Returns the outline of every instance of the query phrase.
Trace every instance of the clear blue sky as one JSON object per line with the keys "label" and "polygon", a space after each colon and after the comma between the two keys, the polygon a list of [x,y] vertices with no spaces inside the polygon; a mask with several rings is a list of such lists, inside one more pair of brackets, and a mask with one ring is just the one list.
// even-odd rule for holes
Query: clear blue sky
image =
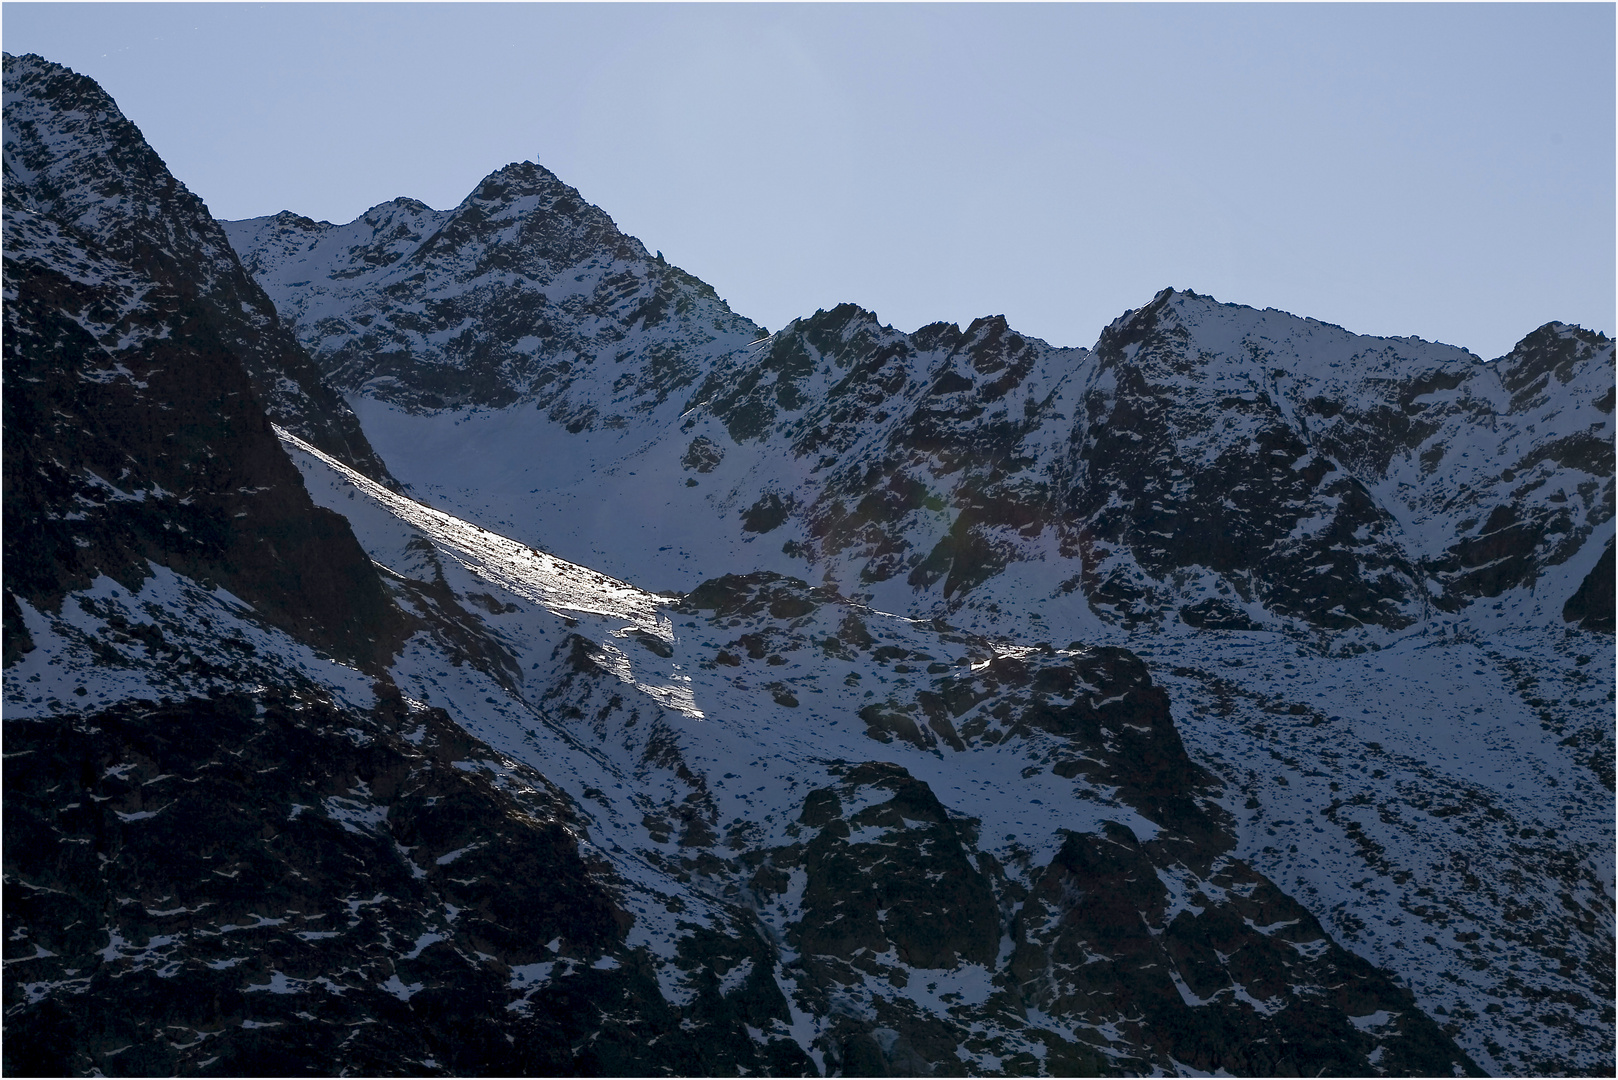
{"label": "clear blue sky", "polygon": [[184,182],[225,219],[289,210],[340,222],[400,194],[452,207],[489,171],[524,157],[544,163],[649,246],[714,285],[735,309],[773,328],[818,308],[854,300],[900,328],[1003,312],[1018,329],[1062,345],[1091,345],[1104,324],[1169,285],[1325,319],[1365,333],[1421,335],[1495,357],[1538,324],[1555,318],[1615,330],[1615,22],[1613,5],[612,5],[7,4],[0,35],[7,52],[37,52],[99,80]]}

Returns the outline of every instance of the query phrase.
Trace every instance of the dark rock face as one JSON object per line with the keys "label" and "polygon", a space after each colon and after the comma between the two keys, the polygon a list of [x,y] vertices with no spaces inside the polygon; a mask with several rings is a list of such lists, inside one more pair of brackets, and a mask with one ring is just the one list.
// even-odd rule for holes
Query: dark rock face
{"label": "dark rock face", "polygon": [[[1368,623],[1398,628],[1413,620],[1405,610],[1417,591],[1414,568],[1396,541],[1397,524],[1356,479],[1313,450],[1273,396],[1256,386],[1268,373],[1237,382],[1201,379],[1203,365],[1192,334],[1166,311],[1173,294],[1164,292],[1151,304],[1106,329],[1096,349],[1100,385],[1086,396],[1087,429],[1078,443],[1074,509],[1085,523],[1086,542],[1098,549],[1092,603],[1111,607],[1126,619],[1142,614],[1128,584],[1106,569],[1108,547],[1124,548],[1152,580],[1195,567],[1257,583],[1258,597],[1271,610],[1333,630]],[[1322,520],[1325,526],[1296,535],[1308,520]],[[1227,416],[1221,429],[1207,430],[1210,418]]]}
{"label": "dark rock face", "polygon": [[[259,694],[167,705],[134,702],[99,715],[8,726],[5,905],[7,938],[6,1071],[12,1074],[149,1074],[281,1075],[420,1072],[462,1075],[621,1075],[667,1069],[683,1074],[806,1067],[802,1054],[762,1061],[742,1025],[771,1021],[715,994],[684,1016],[664,1002],[654,979],[622,942],[632,917],[617,905],[611,869],[581,849],[582,831],[567,799],[536,774],[503,760],[434,711],[411,713],[393,701],[366,718],[293,696]],[[756,990],[754,1011],[785,1012],[774,984]]]}
{"label": "dark rock face", "polygon": [[399,642],[403,623],[343,519],[313,506],[269,426],[241,362],[196,302],[116,260],[68,227],[9,202],[6,208],[4,430],[6,590],[38,606],[54,608],[66,593],[105,573],[132,589],[148,575],[148,560],[223,587],[258,607],[268,621],[344,658],[379,664]]}
{"label": "dark rock face", "polygon": [[[920,968],[952,968],[960,961],[986,965],[994,962],[999,940],[998,910],[987,882],[973,870],[956,827],[928,786],[913,779],[901,767],[869,762],[846,771],[834,787],[818,789],[806,798],[800,822],[819,829],[802,854],[807,879],[797,945],[801,952],[851,961],[861,951],[877,956],[892,951],[901,963]],[[892,796],[843,817],[843,804],[877,792]]]}
{"label": "dark rock face", "polygon": [[[272,419],[378,480],[388,476],[346,403],[326,385],[265,294],[243,268],[221,228],[197,197],[175,179],[141,134],[95,82],[36,56],[5,56],[5,177],[7,217],[26,212],[49,220],[68,237],[135,275],[121,296],[104,296],[100,332],[108,346],[155,326],[128,310],[144,282],[164,296],[173,312],[182,312],[212,347],[232,354],[249,375],[252,391]],[[57,257],[71,264],[76,256],[58,251]],[[83,270],[101,277],[101,266]]]}
{"label": "dark rock face", "polygon": [[[686,869],[745,890],[790,958],[777,975],[801,1011],[831,1018],[814,1042],[830,1068],[847,1075],[960,1075],[971,1054],[991,1051],[1005,1070],[1042,1069],[1058,1075],[1149,1072],[1175,1063],[1252,1075],[1408,1073],[1435,1076],[1478,1071],[1400,986],[1332,941],[1311,914],[1231,852],[1233,822],[1212,800],[1220,786],[1187,756],[1163,693],[1139,658],[1120,648],[995,650],[991,642],[936,626],[895,637],[833,591],[775,575],[716,578],[689,594],[680,610],[703,617],[718,669],[797,671],[796,684],[827,685],[801,670],[813,658],[836,669],[859,656],[873,686],[884,669],[902,677],[902,685],[857,713],[873,751],[913,762],[930,754],[946,762],[937,776],[956,778],[948,763],[982,753],[1017,756],[1026,778],[1046,771],[1070,785],[1074,814],[1102,814],[1094,828],[1070,831],[1046,856],[998,844],[958,786],[954,804],[896,760],[832,761],[794,805],[788,845],[758,843],[757,822],[724,824],[715,806],[712,831],[684,840]],[[912,988],[976,972],[983,985],[968,1003],[946,993],[942,1012],[919,1008]]]}
{"label": "dark rock face", "polygon": [[1564,620],[1575,622],[1587,629],[1612,633],[1614,629],[1615,572],[1613,544],[1610,540],[1597,564],[1581,583],[1578,589],[1568,600],[1563,609]]}
{"label": "dark rock face", "polygon": [[[1194,294],[1167,292],[1108,328],[1095,352],[1102,374],[1087,398],[1088,430],[1077,445],[1075,503],[1096,558],[1088,589],[1092,602],[1137,619],[1177,571],[1210,569],[1243,599],[1325,630],[1344,630],[1361,623],[1398,630],[1433,608],[1447,612],[1525,584],[1569,558],[1612,512],[1610,401],[1612,342],[1599,334],[1551,323],[1528,337],[1507,357],[1488,367],[1464,353],[1418,342],[1356,338],[1319,323],[1217,305]],[[1590,430],[1561,438],[1566,422],[1536,434],[1551,410],[1586,409]],[[1118,547],[1131,557],[1109,569]]]}
{"label": "dark rock face", "polygon": [[265,385],[285,385],[294,421],[381,473],[350,412],[323,410],[319,381],[198,200],[175,182],[137,132],[93,82],[34,57],[6,58],[5,347],[4,443],[6,589],[36,605],[54,608],[65,593],[104,573],[132,588],[147,575],[149,561],[224,587],[259,607],[268,621],[346,659],[378,664],[397,646],[403,624],[343,520],[313,506],[271,431],[246,364],[255,364]]}
{"label": "dark rock face", "polygon": [[1477,515],[1460,524],[1458,539],[1432,566],[1448,590],[1467,596],[1495,597],[1510,588],[1532,583],[1550,567],[1563,563],[1581,548],[1594,529],[1614,516],[1614,443],[1610,418],[1613,406],[1613,342],[1599,333],[1552,323],[1529,335],[1495,365],[1503,388],[1510,393],[1510,413],[1530,433],[1543,426],[1547,431],[1511,446],[1493,491],[1473,503]]}
{"label": "dark rock face", "polygon": [[[1060,371],[1084,360],[1085,350],[1057,350],[1012,332],[1001,317],[976,320],[966,331],[943,323],[906,335],[880,324],[872,313],[849,304],[790,323],[755,354],[724,358],[692,396],[683,430],[708,427],[739,445],[761,444],[756,460],[789,462],[780,480],[750,481],[775,485],[754,503],[754,515],[767,504],[771,529],[795,518],[801,527],[789,550],[852,594],[889,581],[905,583],[917,594],[956,604],[1052,534],[1064,545],[1073,539],[1060,512],[1061,462],[1040,450],[1057,445],[1066,433]],[[756,532],[751,515],[743,527]]]}
{"label": "dark rock face", "polygon": [[[667,1001],[646,951],[625,941],[634,923],[622,879],[590,841],[574,802],[535,771],[495,752],[438,711],[404,699],[387,679],[371,685],[375,705],[354,704],[355,689],[321,685],[333,666],[284,635],[223,626],[210,591],[196,588],[190,606],[77,593],[40,631],[38,646],[66,666],[78,650],[94,655],[73,674],[88,683],[140,675],[175,698],[120,697],[111,707],[75,708],[85,697],[40,702],[42,665],[7,671],[6,862],[6,1069],[16,1072],[153,1074],[192,1071],[247,1075],[414,1072],[481,1075],[805,1072],[811,1067],[791,1039],[753,1040],[747,1027],[773,1030],[789,1012],[764,960],[769,949],[743,913],[681,943],[683,963],[712,986],[683,1006]],[[762,973],[741,987],[716,985],[745,959]],[[463,658],[502,672],[501,656],[468,648]]]}
{"label": "dark rock face", "polygon": [[1386,1016],[1393,1035],[1376,1064],[1390,1074],[1440,1075],[1456,1064],[1449,1041],[1411,999],[1368,964],[1334,945],[1305,909],[1241,863],[1218,859],[1188,906],[1173,910],[1162,879],[1186,853],[1170,840],[1140,843],[1128,829],[1112,824],[1103,835],[1071,835],[1039,877],[1018,916],[1023,943],[1010,963],[1021,994],[1046,1012],[1112,1019],[1135,1040],[1195,1070],[1227,1069],[1238,1075],[1365,1075],[1373,1039],[1347,1017]]}
{"label": "dark rock face", "polygon": [[1188,625],[1200,629],[1227,630],[1258,630],[1263,628],[1240,609],[1214,598],[1210,598],[1193,605],[1186,605],[1180,609],[1180,619]]}
{"label": "dark rock face", "polygon": [[[571,1065],[566,1043],[538,1037],[550,1000],[540,1000],[530,1016],[504,1007],[523,998],[510,969],[546,960],[583,965],[616,947],[625,919],[582,857],[566,803],[531,774],[514,789],[492,755],[436,714],[380,713],[366,721],[314,701],[262,694],[174,704],[134,703],[89,717],[8,725],[6,861],[8,960],[20,960],[28,981],[7,980],[7,1072],[148,1074],[199,1070],[246,1075],[390,1071],[434,1057],[451,1070],[515,1074],[549,1066],[546,1050]],[[524,1052],[509,1046],[502,1029],[523,1033]],[[414,747],[397,733],[418,728]],[[471,773],[451,763],[482,760]],[[178,1037],[153,1041],[156,1026]]]}

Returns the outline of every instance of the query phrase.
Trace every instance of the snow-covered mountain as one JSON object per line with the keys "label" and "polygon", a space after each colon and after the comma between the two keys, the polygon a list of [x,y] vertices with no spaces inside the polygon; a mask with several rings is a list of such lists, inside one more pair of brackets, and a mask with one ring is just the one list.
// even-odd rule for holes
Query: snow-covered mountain
{"label": "snow-covered mountain", "polygon": [[340,227],[279,214],[217,230],[95,84],[37,58],[6,58],[5,343],[6,1070],[12,1072],[791,1074],[1341,1074],[1586,1073],[1610,1068],[1613,1049],[1612,351],[1607,337],[1550,323],[1499,362],[1167,290],[1084,349],[1054,349],[993,318],[902,333],[849,304],[766,334],[536,165],[508,165],[449,212],[398,199]]}
{"label": "snow-covered mountain", "polygon": [[[503,670],[454,667],[427,647],[408,647],[392,670],[404,696],[436,705],[501,754],[539,767],[576,798],[592,835],[631,886],[627,964],[650,965],[668,1003],[689,1008],[709,994],[747,1008],[755,1040],[803,1047],[816,1070],[860,1074],[1042,1070],[1054,1074],[1206,1070],[1448,1074],[1473,1068],[1398,982],[1333,942],[1305,909],[1230,851],[1237,843],[1213,777],[1188,759],[1163,694],[1140,659],[1122,649],[1025,647],[883,613],[771,572],[716,578],[680,599],[645,593],[393,493],[287,437],[316,500],[348,513],[369,552],[407,587],[485,598],[480,617],[513,661]],[[548,964],[512,983],[539,1007],[562,969]],[[760,938],[737,937],[735,926],[752,923]]]}
{"label": "snow-covered mountain", "polygon": [[[491,175],[461,207],[441,213],[398,200],[341,227],[282,216],[226,224],[230,236],[324,370],[349,394],[390,463],[419,492],[572,556],[683,589],[740,564],[796,573],[909,613],[947,612],[987,628],[1035,611],[1054,636],[1093,632],[1096,622],[1271,628],[1371,642],[1523,585],[1573,592],[1563,569],[1612,518],[1612,341],[1589,330],[1548,323],[1497,363],[1417,339],[1370,339],[1326,324],[1169,290],[1107,328],[1094,350],[1057,349],[1014,333],[1001,318],[899,333],[851,304],[798,321],[762,341],[705,288],[645,252],[538,166],[516,164]],[[443,379],[462,380],[459,408],[437,393]],[[602,505],[603,473],[620,498]]]}
{"label": "snow-covered mountain", "polygon": [[[1224,780],[1241,852],[1310,905],[1337,939],[1402,975],[1470,1052],[1491,1071],[1579,1070],[1611,1054],[1612,832],[1612,718],[1613,342],[1592,330],[1547,323],[1497,362],[1429,341],[1364,337],[1331,325],[1170,289],[1108,327],[1093,349],[1059,349],[1018,334],[999,317],[900,333],[853,304],[814,314],[742,348],[684,347],[680,395],[647,392],[661,342],[703,339],[710,310],[657,323],[545,308],[547,332],[575,341],[581,329],[641,344],[613,355],[613,422],[507,380],[511,397],[435,407],[394,382],[373,387],[369,364],[455,366],[444,342],[461,326],[501,325],[499,305],[459,306],[367,362],[361,318],[388,302],[376,287],[352,286],[348,309],[333,307],[336,290],[368,279],[364,224],[313,227],[344,242],[287,251],[285,215],[225,227],[323,368],[339,379],[388,464],[419,498],[489,529],[648,586],[685,593],[722,574],[769,573],[806,580],[853,602],[1029,646],[1081,642],[1134,648],[1163,686],[1192,757]],[[522,197],[477,212],[508,223],[497,244],[429,245],[445,276],[414,287],[466,296],[485,268],[536,268],[591,262],[526,240],[602,223],[566,188],[566,213],[555,218]],[[501,330],[513,365],[544,368],[517,350],[519,325]],[[632,242],[602,225],[599,264]],[[529,289],[522,269],[500,287]]]}
{"label": "snow-covered mountain", "polygon": [[[502,983],[454,948],[431,950],[447,920],[499,965],[537,960],[545,940],[597,951],[622,933],[610,868],[591,856],[568,798],[531,770],[500,759],[437,711],[401,698],[387,668],[420,624],[398,607],[343,517],[315,505],[273,431],[243,357],[257,341],[280,339],[305,370],[311,365],[265,304],[261,338],[235,338],[216,301],[222,277],[245,276],[221,243],[218,264],[156,259],[93,228],[117,220],[155,157],[94,85],[38,58],[7,58],[4,296],[5,810],[5,1071],[16,1074],[396,1072],[439,1053],[448,1069],[511,1072],[556,1069],[556,1029],[503,1012]],[[76,159],[76,191],[102,191],[106,207],[36,200],[12,162],[12,131],[24,128],[38,146],[98,145],[108,153]],[[145,202],[138,227],[182,252],[204,250],[217,229],[191,233],[192,219]],[[405,1004],[431,975],[442,1006],[411,1020]],[[534,1028],[520,1051],[499,1035]]]}

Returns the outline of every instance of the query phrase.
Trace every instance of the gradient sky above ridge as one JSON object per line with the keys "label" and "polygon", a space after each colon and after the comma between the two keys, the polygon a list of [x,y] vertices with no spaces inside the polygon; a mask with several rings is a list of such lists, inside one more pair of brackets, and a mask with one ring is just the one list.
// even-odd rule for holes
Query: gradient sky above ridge
{"label": "gradient sky above ridge", "polygon": [[815,309],[853,300],[902,329],[1002,312],[1017,329],[1062,345],[1092,345],[1103,325],[1170,285],[1322,319],[1365,333],[1418,335],[1496,357],[1529,330],[1552,318],[1615,331],[1615,8],[1611,5],[829,5],[45,4],[5,3],[2,45],[10,53],[35,52],[99,80],[182,180],[225,219],[290,210],[339,222],[400,194],[452,207],[487,173],[515,159],[539,160],[654,250],[712,284],[738,311],[774,329]]}

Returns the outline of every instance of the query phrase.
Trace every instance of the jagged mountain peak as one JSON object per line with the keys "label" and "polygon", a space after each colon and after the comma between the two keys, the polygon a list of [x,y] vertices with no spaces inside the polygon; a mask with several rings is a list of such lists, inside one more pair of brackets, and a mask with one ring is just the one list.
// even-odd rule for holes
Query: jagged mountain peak
{"label": "jagged mountain peak", "polygon": [[1387,337],[1358,334],[1339,325],[1282,310],[1229,302],[1190,290],[1163,289],[1146,306],[1126,312],[1103,330],[1096,349],[1103,361],[1131,360],[1154,353],[1146,345],[1179,342],[1175,349],[1189,361],[1201,365],[1217,359],[1267,373],[1281,366],[1290,375],[1320,378],[1386,377],[1389,369],[1438,364],[1478,365],[1482,360],[1469,350],[1416,337]]}
{"label": "jagged mountain peak", "polygon": [[[1604,354],[1607,367],[1611,368],[1613,340],[1604,334],[1575,325],[1550,321],[1527,335],[1494,364],[1502,383],[1512,396],[1512,409],[1522,409],[1551,388],[1551,381],[1564,386],[1574,383],[1582,369],[1593,363],[1599,365]],[[1610,398],[1604,411],[1612,411]]]}
{"label": "jagged mountain peak", "polygon": [[290,210],[284,210],[272,215],[272,219],[279,225],[312,231],[331,226],[331,223],[323,220],[318,221]]}
{"label": "jagged mountain peak", "polygon": [[[478,183],[465,201],[495,202],[506,201],[526,196],[547,195],[577,199],[583,201],[577,189],[566,183],[544,166],[532,161],[523,160],[509,163],[489,173]],[[583,203],[594,211],[602,212],[592,204]]]}
{"label": "jagged mountain peak", "polygon": [[1270,611],[1340,631],[1373,625],[1395,630],[1513,587],[1527,587],[1568,560],[1608,518],[1611,483],[1611,343],[1599,336],[1538,331],[1512,356],[1491,365],[1465,349],[1410,337],[1380,339],[1281,311],[1225,303],[1193,293],[1167,290],[1105,330],[1095,352],[1102,375],[1088,405],[1081,505],[1090,508],[1093,534],[1130,548],[1134,561],[1113,576],[1098,559],[1093,594],[1118,597],[1113,611],[1131,611],[1152,588],[1133,578],[1136,563],[1154,580],[1199,568],[1215,568],[1238,594],[1250,589],[1229,576],[1245,565]]}
{"label": "jagged mountain peak", "polygon": [[1011,331],[1010,326],[1004,314],[976,317],[970,324],[965,334],[968,338],[979,337],[987,337]]}
{"label": "jagged mountain peak", "polygon": [[954,347],[961,338],[962,332],[958,324],[944,321],[938,321],[918,328],[910,337],[918,348],[926,350]]}
{"label": "jagged mountain peak", "polygon": [[[1030,345],[1044,349],[1051,348],[1045,341],[1015,332],[1003,314],[976,317],[963,332],[959,324],[943,321],[927,324],[908,334],[882,321],[877,313],[852,302],[846,302],[829,309],[818,309],[814,314],[794,319],[771,338],[799,336],[822,352],[840,351],[838,345],[879,339],[904,342],[907,348],[919,353],[977,352],[1003,347],[1015,351]],[[1066,350],[1081,357],[1086,350]]]}
{"label": "jagged mountain peak", "polygon": [[1110,343],[1114,348],[1123,349],[1156,328],[1158,318],[1164,313],[1169,302],[1175,295],[1175,290],[1171,287],[1162,289],[1146,304],[1141,307],[1126,310],[1103,329],[1099,343]]}
{"label": "jagged mountain peak", "polygon": [[882,322],[877,313],[853,302],[844,302],[829,308],[820,308],[810,315],[795,318],[770,337],[774,340],[796,336],[812,343],[825,351],[836,347],[832,343],[853,341],[864,335],[893,335],[899,333],[890,325]]}
{"label": "jagged mountain peak", "polygon": [[400,196],[377,204],[367,209],[358,220],[374,223],[379,223],[401,214],[410,215],[429,215],[437,212],[423,201],[407,196]]}
{"label": "jagged mountain peak", "polygon": [[[445,214],[441,228],[410,257],[417,264],[437,255],[454,260],[464,257],[468,245],[484,244],[501,252],[494,264],[500,267],[533,266],[538,259],[551,266],[571,264],[605,249],[615,262],[648,262],[651,257],[640,241],[621,232],[605,211],[583,199],[578,191],[535,162],[513,162],[487,175],[458,206]],[[522,256],[512,257],[511,248],[521,249]]]}
{"label": "jagged mountain peak", "polygon": [[502,407],[529,400],[577,431],[621,427],[631,412],[663,409],[725,356],[763,337],[761,328],[732,312],[711,287],[657,257],[547,169],[532,162],[514,162],[488,174],[455,208],[439,211],[407,198],[383,203],[346,225],[310,225],[273,216],[223,224],[238,250],[336,386],[413,409],[471,406]]}

